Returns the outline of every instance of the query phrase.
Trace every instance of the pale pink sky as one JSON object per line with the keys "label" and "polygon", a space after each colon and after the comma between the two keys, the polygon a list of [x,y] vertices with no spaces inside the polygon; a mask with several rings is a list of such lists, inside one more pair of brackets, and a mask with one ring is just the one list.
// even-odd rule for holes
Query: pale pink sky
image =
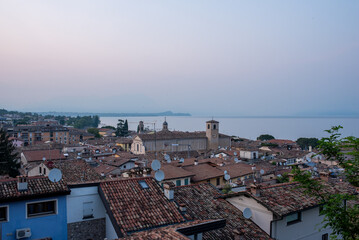
{"label": "pale pink sky", "polygon": [[101,1],[88,0],[70,1],[36,1],[0,0],[0,81],[1,85],[0,108],[31,111],[152,112],[170,110],[177,112],[189,112],[195,115],[218,115],[237,116],[242,115],[359,114],[359,69],[357,65],[359,61],[359,1],[261,1],[119,1],[115,0]]}

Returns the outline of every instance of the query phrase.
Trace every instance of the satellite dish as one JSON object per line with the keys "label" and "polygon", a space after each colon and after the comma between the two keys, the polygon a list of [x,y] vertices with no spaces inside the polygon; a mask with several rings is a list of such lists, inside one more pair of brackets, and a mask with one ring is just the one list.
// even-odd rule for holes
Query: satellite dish
{"label": "satellite dish", "polygon": [[265,172],[262,168],[260,171],[260,175],[261,173],[263,175]]}
{"label": "satellite dish", "polygon": [[161,167],[161,163],[157,160],[155,159],[151,164],[151,166],[152,170],[156,171],[160,169]]}
{"label": "satellite dish", "polygon": [[243,214],[244,218],[248,219],[252,217],[252,212],[250,208],[246,208],[243,210]]}
{"label": "satellite dish", "polygon": [[230,180],[230,175],[226,173],[224,176],[224,178],[226,181]]}
{"label": "satellite dish", "polygon": [[237,156],[237,152],[234,152],[234,155]]}
{"label": "satellite dish", "polygon": [[182,158],[178,161],[181,163],[185,162],[184,161],[184,158]]}
{"label": "satellite dish", "polygon": [[224,174],[227,174],[228,173],[226,169],[224,172]]}
{"label": "satellite dish", "polygon": [[317,168],[315,167],[312,169],[315,171],[317,171]]}
{"label": "satellite dish", "polygon": [[163,171],[161,170],[157,171],[155,173],[155,179],[158,181],[160,181],[164,180],[165,175]]}
{"label": "satellite dish", "polygon": [[239,160],[240,159],[236,158],[234,159],[237,164],[239,161]]}
{"label": "satellite dish", "polygon": [[62,174],[60,170],[56,168],[52,169],[49,173],[49,176],[48,177],[50,181],[55,183],[56,182],[60,181],[62,177]]}
{"label": "satellite dish", "polygon": [[41,159],[44,161],[46,161],[46,158],[44,157]]}
{"label": "satellite dish", "polygon": [[170,161],[170,156],[168,154],[164,154],[166,155],[164,156],[165,160]]}

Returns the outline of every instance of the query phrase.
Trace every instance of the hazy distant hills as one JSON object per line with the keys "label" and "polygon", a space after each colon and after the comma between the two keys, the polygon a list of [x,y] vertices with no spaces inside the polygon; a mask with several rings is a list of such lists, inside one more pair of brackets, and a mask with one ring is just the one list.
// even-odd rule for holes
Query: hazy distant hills
{"label": "hazy distant hills", "polygon": [[148,117],[169,116],[191,116],[191,114],[187,113],[174,113],[171,111],[164,111],[166,112],[154,113],[100,113],[80,112],[39,112],[37,113],[43,115],[64,116],[82,116],[97,115],[101,117]]}

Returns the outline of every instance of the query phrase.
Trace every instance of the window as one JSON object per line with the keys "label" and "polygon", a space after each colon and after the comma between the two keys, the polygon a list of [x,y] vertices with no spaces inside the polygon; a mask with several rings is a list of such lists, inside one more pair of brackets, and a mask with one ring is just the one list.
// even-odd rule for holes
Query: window
{"label": "window", "polygon": [[189,181],[187,177],[185,180],[185,185],[188,185],[189,183]]}
{"label": "window", "polygon": [[7,222],[8,220],[8,206],[1,206],[0,209],[0,222]]}
{"label": "window", "polygon": [[95,217],[93,215],[93,202],[84,202],[83,205],[83,219],[91,218]]}
{"label": "window", "polygon": [[46,175],[46,168],[44,168],[43,171],[44,175]]}
{"label": "window", "polygon": [[216,124],[214,124],[213,127],[213,129],[216,129]]}
{"label": "window", "polygon": [[287,225],[290,225],[301,221],[301,212],[299,212],[291,214],[286,217],[287,223]]}
{"label": "window", "polygon": [[217,178],[216,181],[216,185],[220,185],[220,178]]}
{"label": "window", "polygon": [[322,235],[322,240],[329,240],[329,236],[328,233]]}
{"label": "window", "polygon": [[137,144],[137,151],[139,151],[139,144]]}
{"label": "window", "polygon": [[39,174],[41,174],[41,167],[39,167]]}
{"label": "window", "polygon": [[176,180],[176,186],[181,186],[181,180]]}
{"label": "window", "polygon": [[210,129],[210,124],[208,124],[208,129]]}
{"label": "window", "polygon": [[31,203],[27,203],[27,217],[45,216],[48,215],[56,214],[57,210],[56,207],[56,200],[51,200],[53,201],[48,201]]}

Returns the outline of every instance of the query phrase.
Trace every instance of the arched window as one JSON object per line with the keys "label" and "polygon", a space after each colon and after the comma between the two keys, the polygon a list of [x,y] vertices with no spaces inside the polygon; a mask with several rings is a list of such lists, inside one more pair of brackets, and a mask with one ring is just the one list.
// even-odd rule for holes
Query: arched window
{"label": "arched window", "polygon": [[137,144],[137,153],[139,150],[139,144]]}
{"label": "arched window", "polygon": [[214,124],[213,127],[213,129],[216,129],[216,124]]}
{"label": "arched window", "polygon": [[208,124],[208,129],[210,129],[210,124]]}

